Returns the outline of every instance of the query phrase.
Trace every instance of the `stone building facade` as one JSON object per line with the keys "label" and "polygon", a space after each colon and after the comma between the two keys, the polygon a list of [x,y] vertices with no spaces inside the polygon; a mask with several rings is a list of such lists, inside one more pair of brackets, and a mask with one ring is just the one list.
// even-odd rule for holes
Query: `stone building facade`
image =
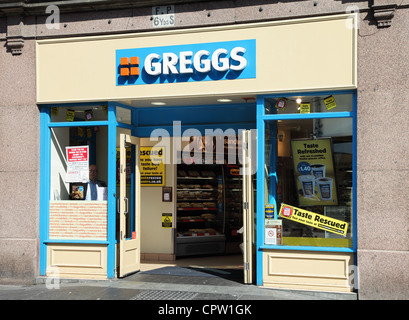
{"label": "stone building facade", "polygon": [[[349,13],[358,13],[357,90],[357,262],[359,273],[358,299],[409,299],[409,199],[406,195],[409,188],[409,129],[409,116],[406,109],[409,102],[409,0],[344,1],[330,0],[296,1],[236,0],[228,1],[66,1],[53,8],[55,1],[28,1],[18,2],[1,0],[0,8],[0,179],[3,192],[0,196],[0,284],[32,283],[39,273],[40,154],[40,114],[36,96],[36,40],[41,39],[119,34],[174,29],[232,25]],[[155,27],[153,7],[174,5],[174,26]]]}

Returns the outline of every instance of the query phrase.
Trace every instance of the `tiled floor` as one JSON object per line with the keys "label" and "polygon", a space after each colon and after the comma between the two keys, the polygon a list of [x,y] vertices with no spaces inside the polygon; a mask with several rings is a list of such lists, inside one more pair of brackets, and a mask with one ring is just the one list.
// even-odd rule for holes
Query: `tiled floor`
{"label": "tiled floor", "polygon": [[141,263],[141,271],[147,271],[162,268],[166,266],[190,267],[193,268],[203,268],[226,269],[243,269],[243,255],[219,255],[217,256],[211,256],[189,257],[178,258],[174,263],[148,262]]}

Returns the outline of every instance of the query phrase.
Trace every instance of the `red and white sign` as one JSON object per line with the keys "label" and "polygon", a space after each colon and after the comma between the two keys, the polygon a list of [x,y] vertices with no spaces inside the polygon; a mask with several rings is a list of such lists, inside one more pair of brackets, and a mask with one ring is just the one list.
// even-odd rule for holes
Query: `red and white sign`
{"label": "red and white sign", "polygon": [[265,225],[265,244],[268,245],[281,245],[282,243],[282,220],[277,220],[269,219],[268,224]]}
{"label": "red and white sign", "polygon": [[292,214],[292,208],[288,207],[284,207],[282,212],[283,216],[288,217],[290,217]]}
{"label": "red and white sign", "polygon": [[79,161],[83,162],[84,161],[88,161],[88,146],[83,146],[79,147],[68,147],[66,148],[67,152],[67,158],[68,162],[74,162]]}
{"label": "red and white sign", "polygon": [[86,183],[89,179],[89,146],[74,146],[72,147],[66,147],[67,167],[66,182],[81,182]]}

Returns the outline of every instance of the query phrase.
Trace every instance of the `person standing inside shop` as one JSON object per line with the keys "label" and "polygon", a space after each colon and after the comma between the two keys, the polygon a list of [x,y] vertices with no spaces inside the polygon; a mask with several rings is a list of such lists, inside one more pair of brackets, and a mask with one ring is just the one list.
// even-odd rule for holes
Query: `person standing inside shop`
{"label": "person standing inside shop", "polygon": [[87,188],[86,196],[85,200],[98,200],[98,190],[101,188],[105,188],[106,186],[105,182],[98,180],[98,169],[96,165],[92,164],[89,168],[89,180]]}

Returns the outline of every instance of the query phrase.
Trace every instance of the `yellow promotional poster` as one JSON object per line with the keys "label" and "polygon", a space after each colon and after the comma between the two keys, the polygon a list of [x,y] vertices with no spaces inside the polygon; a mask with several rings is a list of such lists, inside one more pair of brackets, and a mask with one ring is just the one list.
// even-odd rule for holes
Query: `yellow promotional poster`
{"label": "yellow promotional poster", "polygon": [[332,110],[330,109],[336,108],[337,105],[334,97],[332,96],[330,96],[324,99],[324,103],[326,107],[327,110]]}
{"label": "yellow promotional poster", "polygon": [[291,147],[293,159],[294,171],[298,197],[300,206],[333,205],[337,205],[338,203],[333,160],[331,139],[325,137],[324,139],[302,140],[291,140]]}
{"label": "yellow promotional poster", "polygon": [[140,166],[141,182],[141,186],[165,186],[165,180],[164,147],[140,147]]}
{"label": "yellow promotional poster", "polygon": [[348,222],[343,221],[319,214],[302,209],[282,203],[279,213],[279,216],[286,219],[299,223],[340,235],[346,236],[348,228]]}
{"label": "yellow promotional poster", "polygon": [[300,113],[310,113],[310,111],[311,107],[310,109],[311,104],[309,103],[301,103],[300,106]]}
{"label": "yellow promotional poster", "polygon": [[75,111],[71,110],[67,110],[66,113],[66,121],[74,121],[75,115]]}

